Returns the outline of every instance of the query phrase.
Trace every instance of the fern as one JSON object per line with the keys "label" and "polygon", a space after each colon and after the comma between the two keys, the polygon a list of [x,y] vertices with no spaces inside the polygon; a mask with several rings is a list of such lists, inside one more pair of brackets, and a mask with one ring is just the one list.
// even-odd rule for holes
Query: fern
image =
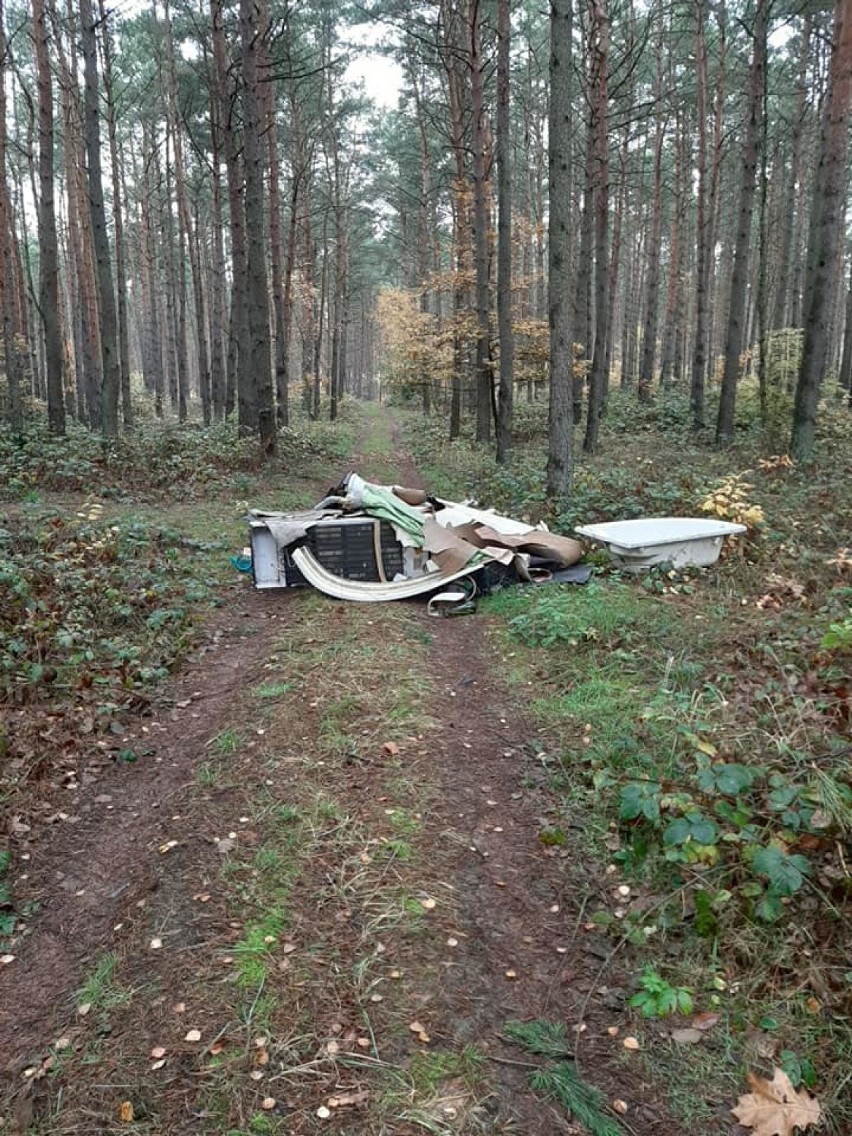
{"label": "fern", "polygon": [[564,1024],[535,1020],[530,1022],[510,1021],[504,1025],[504,1034],[510,1040],[516,1042],[534,1054],[550,1058],[550,1063],[532,1074],[529,1081],[533,1090],[557,1100],[592,1136],[623,1136],[623,1130],[618,1123],[605,1113],[606,1099],[599,1090],[583,1081],[575,1067],[569,1060],[572,1056],[568,1049]]}

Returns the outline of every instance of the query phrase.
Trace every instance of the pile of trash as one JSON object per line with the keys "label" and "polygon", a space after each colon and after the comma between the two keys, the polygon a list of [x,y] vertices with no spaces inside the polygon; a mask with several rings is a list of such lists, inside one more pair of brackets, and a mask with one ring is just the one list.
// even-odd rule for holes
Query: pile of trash
{"label": "pile of trash", "polygon": [[[310,585],[338,599],[362,602],[380,602],[431,594],[430,610],[439,615],[472,610],[472,595],[512,583],[558,581],[585,582],[592,570],[579,564],[584,548],[576,539],[551,533],[543,523],[535,526],[468,504],[443,500],[418,489],[372,484],[352,471],[311,510],[296,512],[266,512],[254,509],[248,516],[250,547],[238,567],[250,566],[256,588],[265,589]],[[456,585],[446,600],[439,593],[449,584]]]}

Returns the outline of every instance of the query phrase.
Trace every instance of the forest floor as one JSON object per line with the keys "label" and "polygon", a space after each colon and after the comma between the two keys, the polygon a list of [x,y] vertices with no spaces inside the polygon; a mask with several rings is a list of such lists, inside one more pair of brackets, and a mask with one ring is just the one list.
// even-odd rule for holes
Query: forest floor
{"label": "forest floor", "polygon": [[[345,605],[303,590],[264,594],[238,578],[222,586],[224,605],[205,627],[205,646],[118,740],[140,760],[85,768],[65,782],[49,805],[47,826],[31,815],[16,899],[39,908],[12,964],[3,968],[0,1031],[4,1079],[1,1131],[51,1133],[408,1132],[582,1133],[558,1106],[534,1096],[527,1082],[535,1061],[502,1034],[506,1021],[541,1018],[569,1024],[569,1049],[583,1074],[628,1108],[629,1132],[674,1132],[640,1066],[621,1044],[624,978],[605,943],[580,931],[591,892],[605,885],[584,864],[537,840],[548,809],[540,734],[524,717],[477,619],[430,619],[423,605]],[[421,481],[406,452],[373,453],[369,438],[350,464],[368,477],[418,485]]]}
{"label": "forest floor", "polygon": [[[672,1025],[689,1026],[689,1016],[636,1022],[625,942],[588,918],[630,892],[584,848],[586,816],[553,796],[550,758],[589,745],[584,725],[555,728],[529,713],[531,691],[516,689],[514,666],[501,637],[490,634],[500,612],[449,619],[429,619],[424,604],[344,605],[306,589],[258,593],[244,577],[214,582],[216,599],[188,662],[106,740],[97,738],[43,780],[29,802],[18,796],[7,823],[13,854],[9,876],[24,928],[0,968],[0,1133],[279,1134],[493,1134],[626,1133],[635,1136],[740,1131],[728,1112],[736,1099],[709,1089],[700,1130],[674,1118],[654,1069],[654,1050],[672,1050]],[[347,466],[376,481],[421,485],[421,476],[384,415],[372,415]],[[299,487],[320,496],[341,470],[320,470]],[[560,1085],[577,1106],[571,1114],[559,1103]],[[538,1047],[529,1023],[543,1025]],[[586,1081],[601,1092],[583,1096]]]}

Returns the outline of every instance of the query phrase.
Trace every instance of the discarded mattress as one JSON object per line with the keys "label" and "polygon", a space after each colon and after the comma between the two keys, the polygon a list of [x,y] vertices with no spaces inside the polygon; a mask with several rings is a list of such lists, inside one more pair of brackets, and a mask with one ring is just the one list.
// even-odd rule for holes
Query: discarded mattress
{"label": "discarded mattress", "polygon": [[631,571],[640,571],[660,563],[669,562],[676,568],[691,566],[708,566],[718,561],[724,537],[746,532],[746,525],[706,518],[659,517],[600,523],[575,528],[575,532],[584,537],[606,544],[612,561],[618,566]]}
{"label": "discarded mattress", "polygon": [[472,506],[430,497],[424,491],[373,484],[352,473],[311,510],[289,513],[252,511],[249,516],[252,573],[257,589],[281,588],[308,584],[336,598],[366,602],[379,602],[428,594],[454,580],[495,567],[509,578],[529,581],[531,564],[544,562],[558,570],[574,564],[582,557],[582,545],[574,539],[549,532],[544,525],[534,526]]}

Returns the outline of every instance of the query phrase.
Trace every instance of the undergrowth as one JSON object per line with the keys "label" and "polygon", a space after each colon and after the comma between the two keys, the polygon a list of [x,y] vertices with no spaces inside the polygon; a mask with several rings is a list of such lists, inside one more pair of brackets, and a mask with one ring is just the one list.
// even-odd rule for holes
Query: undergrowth
{"label": "undergrowth", "polygon": [[[546,762],[556,799],[573,815],[583,809],[583,849],[594,849],[609,869],[613,899],[587,912],[587,928],[623,946],[634,974],[633,1010],[640,1018],[716,1014],[729,1040],[708,1079],[735,1080],[739,1062],[770,1072],[774,1063],[819,1093],[831,1132],[846,1132],[851,1124],[845,1071],[852,1042],[845,1012],[852,982],[845,945],[852,882],[848,869],[852,814],[849,756],[852,751],[852,572],[847,525],[852,509],[852,438],[847,414],[827,409],[821,445],[832,447],[831,459],[805,469],[771,450],[753,415],[757,405],[744,398],[736,448],[719,452],[691,433],[685,400],[675,398],[640,408],[628,397],[611,400],[600,454],[578,462],[571,499],[555,512],[543,500],[546,413],[543,407],[523,407],[515,463],[500,469],[482,448],[439,440],[433,427],[414,440],[443,470],[443,493],[469,496],[567,533],[578,523],[643,516],[718,516],[744,523],[749,532],[724,550],[722,562],[709,569],[677,572],[665,565],[641,576],[619,575],[600,551],[589,550],[597,577],[584,588],[507,590],[488,600],[515,688],[533,690],[532,707],[552,738]],[[699,1046],[679,1049],[679,1061],[665,1063],[673,1098],[689,1111],[678,1085],[706,1062]],[[558,825],[541,833],[545,844],[572,840]]]}

